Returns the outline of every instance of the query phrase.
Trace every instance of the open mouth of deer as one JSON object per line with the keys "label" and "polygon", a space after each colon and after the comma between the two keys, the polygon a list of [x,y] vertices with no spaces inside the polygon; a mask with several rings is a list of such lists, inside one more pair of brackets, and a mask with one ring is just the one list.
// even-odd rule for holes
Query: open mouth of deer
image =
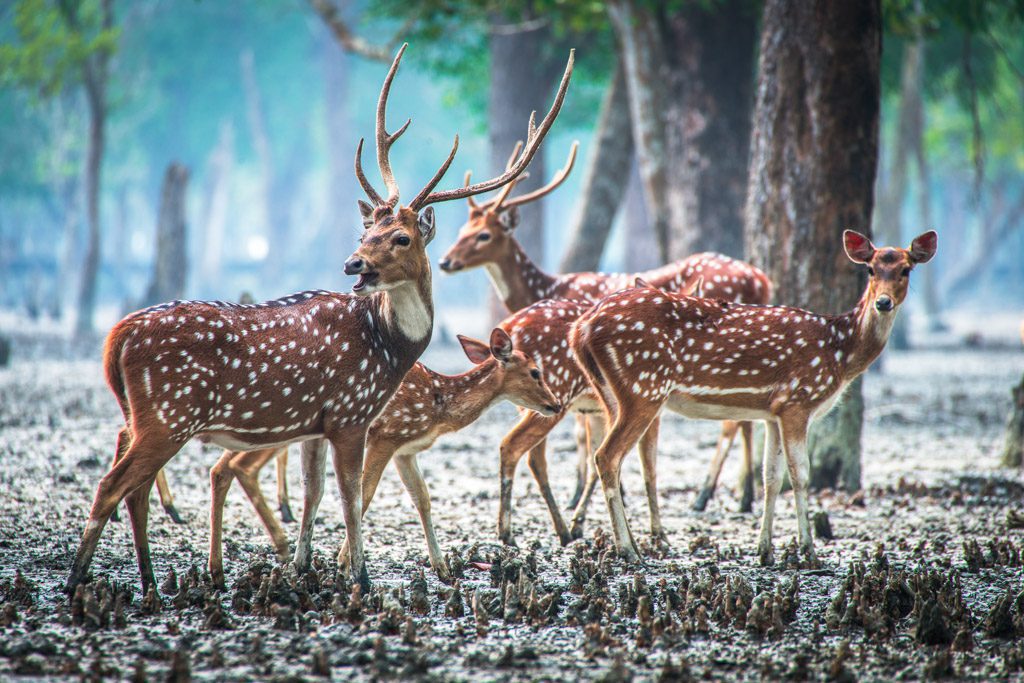
{"label": "open mouth of deer", "polygon": [[368,286],[375,284],[379,278],[379,274],[375,272],[365,272],[359,274],[357,280],[353,286],[353,291],[356,292],[363,291]]}

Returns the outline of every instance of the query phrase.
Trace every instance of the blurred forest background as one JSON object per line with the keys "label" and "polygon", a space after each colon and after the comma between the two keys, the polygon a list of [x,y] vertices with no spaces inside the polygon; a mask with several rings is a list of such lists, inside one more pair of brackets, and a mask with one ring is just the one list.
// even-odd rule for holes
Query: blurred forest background
{"label": "blurred forest background", "polygon": [[[374,101],[388,61],[401,40],[411,44],[391,101],[390,122],[412,117],[414,142],[395,146],[396,174],[404,188],[419,187],[444,157],[454,132],[463,142],[445,186],[461,183],[463,170],[475,169],[478,177],[504,162],[531,108],[545,111],[569,47],[577,47],[577,68],[566,107],[524,187],[543,184],[561,164],[573,139],[581,140],[581,157],[567,184],[536,207],[527,207],[517,234],[530,256],[549,270],[640,269],[707,248],[744,258],[743,223],[762,16],[760,4],[751,0],[651,3],[635,1],[337,0],[13,0],[0,6],[0,305],[8,314],[90,337],[141,305],[178,297],[237,299],[244,290],[261,300],[308,288],[349,289],[340,268],[360,233],[352,161],[358,138],[372,136]],[[874,214],[876,243],[902,243],[931,226],[940,231],[940,254],[915,283],[910,303],[916,329],[942,330],[955,310],[969,310],[980,328],[996,313],[1024,310],[1024,49],[1021,2],[886,0],[882,3],[881,122]],[[482,270],[450,277],[434,275],[439,319],[451,326],[450,311],[485,306],[492,289]],[[467,217],[465,205],[442,205],[431,259],[437,260]],[[633,91],[628,94],[622,63],[633,63]]]}

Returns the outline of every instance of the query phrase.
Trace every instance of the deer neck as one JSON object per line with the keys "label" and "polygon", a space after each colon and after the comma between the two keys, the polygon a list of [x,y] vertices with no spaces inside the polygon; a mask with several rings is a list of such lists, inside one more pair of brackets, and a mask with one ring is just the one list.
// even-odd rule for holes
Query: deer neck
{"label": "deer neck", "polygon": [[435,379],[444,397],[445,417],[442,421],[448,431],[457,431],[475,421],[482,413],[499,400],[502,384],[499,374],[497,361],[489,359],[465,373],[457,375],[445,375],[437,374]]}
{"label": "deer neck", "polygon": [[425,347],[429,341],[432,333],[433,311],[431,277],[428,269],[422,280],[405,283],[377,294],[379,314],[384,326],[390,334],[403,337],[415,345]]}
{"label": "deer neck", "polygon": [[518,243],[512,238],[511,243],[512,248],[498,261],[486,264],[485,268],[495,288],[508,309],[513,312],[520,310],[549,296],[550,291],[556,279],[539,268],[529,257]]}
{"label": "deer neck", "polygon": [[862,297],[854,310],[836,320],[848,333],[843,341],[842,347],[847,357],[844,380],[849,381],[863,373],[882,352],[891,333],[897,311],[886,314],[878,312],[867,297]]}

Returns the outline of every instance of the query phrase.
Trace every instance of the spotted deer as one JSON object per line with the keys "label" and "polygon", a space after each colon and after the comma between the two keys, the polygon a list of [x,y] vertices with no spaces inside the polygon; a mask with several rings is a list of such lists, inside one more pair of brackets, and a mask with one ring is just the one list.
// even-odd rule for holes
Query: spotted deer
{"label": "spotted deer", "polygon": [[[563,299],[596,302],[613,292],[632,287],[637,276],[666,291],[679,291],[703,276],[706,295],[740,302],[766,304],[771,298],[771,282],[764,273],[748,264],[717,253],[699,253],[656,269],[634,274],[613,274],[586,272],[549,275],[532,261],[515,238],[514,232],[519,222],[519,207],[548,195],[564,182],[574,168],[577,146],[574,142],[565,164],[545,186],[512,198],[513,184],[507,185],[490,200],[483,202],[469,201],[469,217],[454,243],[438,264],[448,274],[478,267],[484,267],[497,292],[511,313],[545,299]],[[694,506],[694,510],[704,510],[715,489],[720,471],[738,431],[742,436],[743,454],[741,511],[750,512],[753,496],[751,426],[727,421],[723,426],[717,449],[703,488]],[[569,507],[577,507],[588,480],[589,443],[600,428],[578,416],[575,431],[578,452],[576,488]]]}
{"label": "spotted deer", "polygon": [[126,422],[118,437],[114,466],[101,480],[66,586],[71,591],[84,580],[102,530],[118,502],[126,497],[144,592],[155,585],[146,529],[149,493],[156,473],[193,437],[233,450],[253,450],[301,443],[305,502],[294,562],[301,569],[308,568],[313,523],[322,494],[327,442],[331,445],[348,539],[348,565],[354,578],[368,588],[361,531],[361,475],[366,432],[430,340],[433,320],[430,265],[425,249],[435,233],[433,204],[498,189],[525,171],[560,110],[572,70],[572,53],[553,105],[538,128],[531,116],[526,145],[511,169],[490,180],[461,188],[434,192],[458,149],[458,136],[445,162],[408,205],[399,206],[399,189],[388,158],[392,144],[408,129],[409,121],[392,134],[385,129],[385,113],[390,88],[406,46],[399,50],[384,81],[376,109],[377,162],[388,194],[383,198],[368,181],[361,166],[362,140],[356,150],[355,175],[371,203],[359,201],[364,227],[358,250],[345,262],[345,274],[358,276],[350,295],[314,290],[255,306],[210,302],[169,302],[130,315],[115,326],[105,342],[104,363],[108,383],[118,401]]}
{"label": "spotted deer", "polygon": [[874,247],[868,238],[854,231],[844,232],[845,252],[852,261],[867,266],[869,277],[865,291],[853,310],[838,316],[825,316],[785,306],[760,306],[681,296],[645,287],[610,295],[577,321],[570,334],[570,345],[593,387],[597,389],[612,426],[594,455],[612,522],[616,548],[626,559],[640,558],[624,513],[619,486],[621,463],[628,451],[646,432],[663,407],[693,418],[760,420],[766,424],[763,478],[765,497],[758,550],[762,564],[773,564],[772,527],[775,503],[780,489],[780,444],[785,456],[796,503],[800,548],[813,559],[814,553],[807,512],[808,460],[806,438],[809,423],[832,407],[850,382],[865,371],[885,347],[897,310],[906,297],[911,269],[933,258],[938,236],[931,230],[914,239],[909,249]]}

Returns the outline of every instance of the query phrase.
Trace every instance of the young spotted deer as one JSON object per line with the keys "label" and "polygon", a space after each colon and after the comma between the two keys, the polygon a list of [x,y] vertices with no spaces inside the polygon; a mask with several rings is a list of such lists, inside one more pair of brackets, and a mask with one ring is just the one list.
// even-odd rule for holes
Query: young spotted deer
{"label": "young spotted deer", "polygon": [[[431,566],[443,580],[449,578],[431,521],[429,494],[416,460],[417,454],[427,449],[442,435],[460,430],[472,423],[488,408],[504,398],[526,409],[546,414],[557,414],[560,407],[542,379],[536,363],[520,351],[514,349],[511,338],[501,329],[494,329],[488,344],[459,335],[459,340],[466,354],[476,367],[465,373],[452,376],[437,373],[418,363],[407,373],[397,391],[371,426],[367,435],[362,478],[362,515],[366,513],[384,470],[393,457],[400,476],[418,511],[426,539]],[[286,562],[288,550],[287,538],[280,524],[267,506],[259,488],[258,472],[275,453],[270,449],[258,451],[226,452],[210,472],[212,485],[210,572],[215,581],[224,582],[221,548],[223,507],[232,479],[237,477],[254,506],[280,558]]]}
{"label": "young spotted deer", "polygon": [[106,339],[104,362],[108,382],[121,407],[127,426],[119,432],[114,465],[100,483],[66,587],[71,591],[84,580],[102,529],[119,501],[126,497],[144,591],[155,585],[146,530],[150,487],[158,470],[193,437],[233,450],[254,450],[301,442],[305,503],[295,561],[300,568],[308,568],[313,523],[322,494],[325,462],[324,442],[331,444],[349,544],[348,563],[353,576],[368,588],[361,532],[361,478],[364,442],[371,422],[381,411],[430,340],[433,320],[430,267],[425,248],[435,234],[433,204],[496,189],[515,179],[527,167],[559,112],[572,69],[571,54],[555,102],[538,129],[531,118],[526,147],[511,169],[496,178],[464,188],[434,192],[457,152],[458,138],[440,169],[408,205],[398,206],[399,192],[389,161],[390,148],[408,127],[408,122],[392,134],[385,129],[385,111],[390,88],[404,50],[402,46],[386,76],[377,105],[376,129],[377,161],[388,194],[385,199],[368,183],[361,166],[362,141],[356,151],[356,176],[372,204],[359,203],[365,229],[358,249],[345,263],[345,273],[358,276],[351,294],[311,291],[256,306],[203,302],[172,302],[134,313],[117,324]]}
{"label": "young spotted deer", "polygon": [[612,294],[579,319],[572,331],[570,344],[593,386],[598,389],[612,425],[595,456],[609,510],[617,551],[635,561],[639,555],[628,526],[619,492],[621,461],[664,407],[691,418],[764,420],[767,432],[763,470],[765,497],[759,544],[760,561],[767,566],[773,563],[772,528],[775,502],[781,486],[779,445],[784,451],[796,502],[800,547],[812,557],[814,553],[807,512],[808,458],[805,446],[808,423],[831,408],[848,384],[867,369],[884,348],[898,308],[906,296],[911,269],[930,260],[936,251],[937,234],[930,230],[914,239],[909,249],[874,247],[864,235],[846,230],[843,243],[850,260],[868,266],[869,278],[866,290],[854,309],[843,315],[825,316],[784,306],[755,306],[674,295],[647,288]]}
{"label": "young spotted deer", "polygon": [[[546,273],[529,258],[513,235],[519,221],[518,207],[546,196],[562,184],[573,168],[577,147],[574,142],[565,165],[546,186],[517,197],[510,197],[514,185],[506,185],[493,199],[480,203],[469,201],[469,219],[461,229],[458,238],[438,264],[443,272],[452,273],[483,266],[510,313],[545,299],[561,299],[596,302],[611,293],[632,287],[637,276],[661,289],[678,292],[703,277],[705,293],[709,296],[745,303],[767,304],[771,296],[771,283],[763,272],[748,264],[717,253],[699,253],[656,269],[634,274],[613,274],[582,272],[553,275]],[[753,480],[751,476],[751,426],[727,422],[723,427],[717,450],[704,486],[694,506],[695,510],[703,510],[714,491],[720,470],[738,430],[742,435],[743,454],[741,511],[750,512],[753,496]],[[576,435],[578,450],[577,483],[570,507],[577,507],[588,480],[589,441],[601,428],[577,416]]]}

